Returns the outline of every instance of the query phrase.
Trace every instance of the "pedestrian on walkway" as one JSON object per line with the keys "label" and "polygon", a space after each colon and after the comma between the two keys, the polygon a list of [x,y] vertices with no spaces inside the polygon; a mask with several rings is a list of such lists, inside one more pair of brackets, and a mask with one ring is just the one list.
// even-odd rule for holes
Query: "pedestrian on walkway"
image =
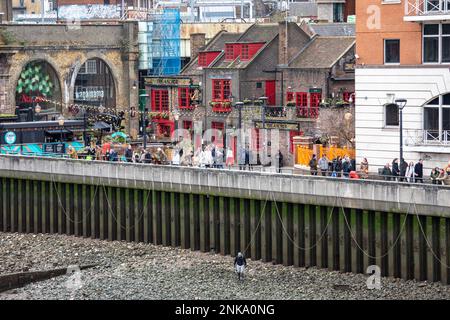
{"label": "pedestrian on walkway", "polygon": [[320,169],[322,177],[323,176],[327,176],[328,174],[329,165],[329,161],[325,154],[324,153],[320,159],[319,158],[318,165]]}
{"label": "pedestrian on walkway", "polygon": [[398,158],[395,158],[392,162],[392,174],[394,181],[398,181],[398,179],[400,175],[400,171],[399,167]]}
{"label": "pedestrian on walkway", "polygon": [[125,156],[126,162],[132,162],[133,160],[133,152],[132,148],[130,144],[129,143],[125,152]]}
{"label": "pedestrian on walkway", "polygon": [[441,184],[439,183],[438,182],[438,178],[440,174],[441,169],[438,167],[436,167],[432,169],[430,175],[430,179],[431,177],[432,184]]}
{"label": "pedestrian on walkway", "polygon": [[384,180],[387,181],[391,181],[392,172],[390,168],[390,164],[388,162],[384,167],[381,173],[382,176],[384,176]]}
{"label": "pedestrian on walkway", "polygon": [[414,169],[415,182],[419,183],[423,183],[423,160],[421,159],[418,160],[420,161],[416,163]]}
{"label": "pedestrian on walkway", "polygon": [[280,150],[279,150],[277,155],[278,165],[278,172],[280,173],[282,172],[283,162],[283,156]]}
{"label": "pedestrian on walkway", "polygon": [[318,165],[317,159],[315,154],[314,153],[309,163],[310,169],[310,171],[311,175],[315,176],[317,175]]}
{"label": "pedestrian on walkway", "polygon": [[408,183],[414,183],[414,171],[415,167],[413,161],[412,163],[411,161],[406,169],[405,174],[405,178]]}
{"label": "pedestrian on walkway", "polygon": [[369,164],[367,158],[363,158],[363,159],[360,164],[361,177],[362,179],[366,179],[368,178],[369,168]]}
{"label": "pedestrian on walkway", "polygon": [[405,175],[406,177],[406,171],[408,167],[408,163],[402,158],[400,161],[400,176],[399,174],[400,181],[404,181],[406,180]]}

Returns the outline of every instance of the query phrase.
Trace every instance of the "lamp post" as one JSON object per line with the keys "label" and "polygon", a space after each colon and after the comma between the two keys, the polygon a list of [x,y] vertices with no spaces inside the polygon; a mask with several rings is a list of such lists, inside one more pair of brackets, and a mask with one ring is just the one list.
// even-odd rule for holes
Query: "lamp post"
{"label": "lamp post", "polygon": [[238,128],[241,129],[242,127],[242,108],[244,104],[243,102],[239,101],[237,102],[236,102],[234,106],[238,111]]}
{"label": "lamp post", "polygon": [[139,96],[145,99],[144,106],[143,111],[142,109],[141,119],[142,131],[141,129],[143,136],[143,144],[144,150],[146,149],[147,145],[147,140],[146,121],[146,111],[147,99],[149,96],[149,94],[142,94]]}
{"label": "lamp post", "polygon": [[87,138],[86,131],[87,127],[86,114],[87,110],[85,109],[84,108],[83,117],[83,137],[84,145],[87,146]]}
{"label": "lamp post", "polygon": [[174,112],[174,127],[176,136],[175,138],[176,140],[174,141],[178,142],[179,138],[178,140],[178,123],[180,116],[180,114],[178,110]]}
{"label": "lamp post", "polygon": [[407,100],[405,99],[396,99],[395,102],[399,110],[399,115],[400,143],[400,164],[402,163],[403,155],[403,122],[402,111],[405,106],[406,106]]}
{"label": "lamp post", "polygon": [[265,129],[265,125],[266,109],[266,105],[268,98],[268,97],[263,96],[265,97],[261,97],[258,99],[262,101],[262,116],[261,114],[262,120],[262,129]]}

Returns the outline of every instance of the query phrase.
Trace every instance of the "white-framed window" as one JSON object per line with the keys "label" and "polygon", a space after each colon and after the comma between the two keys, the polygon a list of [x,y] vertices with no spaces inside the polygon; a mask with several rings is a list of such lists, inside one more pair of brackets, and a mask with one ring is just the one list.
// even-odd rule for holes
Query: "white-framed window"
{"label": "white-framed window", "polygon": [[384,63],[387,64],[399,64],[400,62],[400,40],[398,39],[385,39],[384,42]]}
{"label": "white-framed window", "polygon": [[426,130],[426,135],[427,139],[439,140],[444,137],[447,139],[450,135],[450,92],[449,94],[441,95],[435,98],[429,102],[424,106],[423,115],[423,129]]}
{"label": "white-framed window", "polygon": [[423,63],[450,63],[450,24],[423,24]]}
{"label": "white-framed window", "polygon": [[95,60],[87,60],[82,66],[80,69],[79,73],[82,74],[97,74],[97,61]]}

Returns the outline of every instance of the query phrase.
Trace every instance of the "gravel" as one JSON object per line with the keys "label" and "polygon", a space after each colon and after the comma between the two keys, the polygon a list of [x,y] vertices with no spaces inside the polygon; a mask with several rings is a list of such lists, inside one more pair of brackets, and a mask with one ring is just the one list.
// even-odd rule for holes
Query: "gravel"
{"label": "gravel", "polygon": [[24,271],[45,270],[73,265],[97,264],[95,268],[82,270],[79,282],[71,282],[77,277],[66,275],[57,277],[44,281],[30,284],[24,287],[0,293],[0,300],[21,299],[197,299],[205,300],[210,299],[359,299],[450,299],[450,287],[437,283],[419,282],[388,278],[382,278],[380,290],[369,290],[366,285],[367,275],[335,272],[314,268],[297,268],[274,265],[248,259],[245,281],[239,282],[233,270],[233,257],[209,253],[205,253],[141,243],[132,243],[78,238],[64,235],[0,233],[0,274]]}

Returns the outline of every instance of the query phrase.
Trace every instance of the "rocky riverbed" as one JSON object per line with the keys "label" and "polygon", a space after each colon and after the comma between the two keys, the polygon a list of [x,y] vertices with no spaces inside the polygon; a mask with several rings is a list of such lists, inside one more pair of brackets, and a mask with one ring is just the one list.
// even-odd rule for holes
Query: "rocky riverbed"
{"label": "rocky riverbed", "polygon": [[0,300],[19,299],[450,299],[450,287],[437,283],[431,283],[382,278],[380,290],[369,290],[366,285],[367,275],[334,272],[313,268],[306,269],[280,266],[249,260],[246,276],[244,282],[239,282],[233,271],[233,261],[232,257],[140,243],[115,242],[79,238],[61,235],[0,233],[0,274],[24,271],[43,270],[74,265],[97,264],[94,268],[81,271],[81,275],[66,275],[30,284],[24,287],[0,293]]}

